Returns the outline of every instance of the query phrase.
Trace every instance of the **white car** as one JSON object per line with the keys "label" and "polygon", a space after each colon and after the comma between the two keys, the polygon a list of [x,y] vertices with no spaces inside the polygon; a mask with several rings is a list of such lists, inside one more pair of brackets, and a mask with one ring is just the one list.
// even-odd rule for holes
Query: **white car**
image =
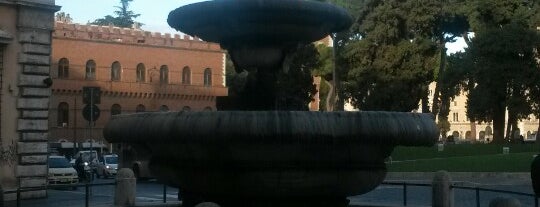
{"label": "white car", "polygon": [[77,172],[68,161],[65,157],[61,156],[49,156],[48,161],[49,168],[48,169],[48,185],[65,185],[76,184],[79,182]]}
{"label": "white car", "polygon": [[116,176],[118,169],[118,156],[114,154],[110,155],[104,155],[100,161],[98,163],[96,168],[96,172],[95,172],[98,178],[101,176],[105,178],[107,178],[112,176]]}

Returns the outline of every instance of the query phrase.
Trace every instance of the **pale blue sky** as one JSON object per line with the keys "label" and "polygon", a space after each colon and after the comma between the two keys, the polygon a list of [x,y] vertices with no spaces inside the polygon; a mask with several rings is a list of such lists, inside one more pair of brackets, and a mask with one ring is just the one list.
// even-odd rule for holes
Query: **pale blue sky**
{"label": "pale blue sky", "polygon": [[[143,29],[148,31],[168,33],[176,33],[174,29],[170,28],[167,23],[167,17],[169,12],[181,6],[197,2],[206,1],[204,0],[133,0],[130,5],[130,10],[141,15],[135,20],[144,24]],[[96,19],[101,18],[107,15],[114,15],[115,7],[120,5],[120,0],[56,0],[56,5],[62,6],[61,11],[70,15],[75,23],[85,24],[89,21],[93,21]]]}
{"label": "pale blue sky", "polygon": [[[145,24],[143,27],[144,30],[155,32],[170,33],[177,33],[175,30],[169,27],[166,20],[169,12],[181,6],[197,2],[205,1],[207,0],[134,0],[130,5],[130,10],[141,15],[135,20]],[[62,6],[61,11],[71,15],[75,23],[85,24],[90,21],[109,15],[114,15],[115,7],[120,5],[120,0],[56,0],[57,5]],[[462,50],[465,44],[462,38],[455,43],[447,44],[448,49],[448,53],[453,53],[457,51]]]}

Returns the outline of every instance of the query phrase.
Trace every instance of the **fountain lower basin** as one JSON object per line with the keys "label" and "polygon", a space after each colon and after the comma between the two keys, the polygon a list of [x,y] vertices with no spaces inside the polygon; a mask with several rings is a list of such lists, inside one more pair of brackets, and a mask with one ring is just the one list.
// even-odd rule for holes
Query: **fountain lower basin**
{"label": "fountain lower basin", "polygon": [[104,131],[106,139],[113,143],[127,143],[149,154],[151,171],[160,180],[177,187],[187,194],[197,195],[205,200],[219,200],[223,198],[293,198],[343,198],[368,192],[375,188],[383,181],[386,174],[385,160],[390,154],[395,146],[431,146],[437,141],[438,130],[431,115],[414,113],[384,112],[334,112],[236,111],[227,112],[187,112],[147,113],[115,116],[107,125]]}

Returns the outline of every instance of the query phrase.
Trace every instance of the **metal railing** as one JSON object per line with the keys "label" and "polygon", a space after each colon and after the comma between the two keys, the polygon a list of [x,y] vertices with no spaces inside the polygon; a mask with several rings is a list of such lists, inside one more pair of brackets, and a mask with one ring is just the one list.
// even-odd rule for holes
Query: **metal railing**
{"label": "metal railing", "polygon": [[[35,191],[54,189],[67,188],[75,188],[84,187],[85,189],[85,207],[89,207],[90,205],[90,196],[91,194],[90,187],[101,186],[116,186],[117,182],[109,182],[107,183],[85,183],[79,184],[57,185],[50,185],[39,187],[32,187],[18,188],[15,190],[4,190],[3,193],[6,194],[16,194],[16,207],[21,207],[21,193]],[[163,184],[163,203],[167,203],[167,185]],[[4,202],[5,201],[0,201],[0,202]]]}
{"label": "metal railing", "polygon": [[[452,189],[473,190],[475,191],[475,199],[476,207],[480,207],[480,192],[492,192],[506,194],[516,195],[529,197],[534,200],[534,206],[539,207],[539,198],[535,194],[503,190],[491,189],[479,187],[458,186],[452,183],[451,187]],[[408,191],[408,186],[413,186],[432,187],[432,184],[428,183],[415,183],[403,182],[389,181],[385,181],[380,185],[402,186],[403,200],[403,206],[407,206],[408,201],[407,197]]]}

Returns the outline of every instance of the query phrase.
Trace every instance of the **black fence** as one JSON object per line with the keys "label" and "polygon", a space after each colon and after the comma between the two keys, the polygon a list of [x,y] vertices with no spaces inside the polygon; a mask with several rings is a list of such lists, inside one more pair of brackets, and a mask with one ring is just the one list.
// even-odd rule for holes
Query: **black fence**
{"label": "black fence", "polygon": [[[481,201],[481,192],[490,192],[511,195],[524,196],[530,199],[534,202],[534,207],[539,207],[539,198],[535,195],[531,193],[527,193],[512,191],[493,189],[478,187],[459,186],[453,183],[451,186],[452,189],[462,190],[475,191],[475,206],[480,207]],[[408,187],[412,186],[416,186],[427,187],[432,188],[432,184],[426,183],[419,183],[401,182],[397,182],[389,181],[387,182],[383,182],[382,185],[402,186],[402,194],[403,200],[402,205],[407,207],[408,203]]]}
{"label": "black fence", "polygon": [[[80,188],[84,187],[85,191],[84,192],[84,206],[89,207],[90,205],[91,187],[104,186],[116,186],[116,182],[108,182],[106,183],[85,183],[74,185],[59,185],[49,186],[30,188],[19,188],[16,190],[4,191],[5,194],[16,194],[16,207],[21,207],[21,193],[26,192],[35,191],[56,189],[63,188]],[[451,186],[452,189],[460,190],[473,191],[475,194],[475,207],[481,207],[481,192],[488,192],[511,195],[522,196],[532,200],[535,207],[539,207],[539,198],[531,193],[527,193],[512,191],[494,189],[490,189],[481,187],[459,186],[453,183]],[[432,188],[432,184],[426,183],[397,182],[394,181],[386,181],[380,185],[401,186],[402,188],[402,206],[408,206],[408,199],[409,187],[421,187]],[[159,184],[163,186],[162,193],[162,202],[165,203],[167,202],[167,192],[168,186],[161,184]],[[160,183],[149,181],[149,183],[158,184]],[[2,203],[0,203],[0,207],[4,207]]]}
{"label": "black fence", "polygon": [[[117,182],[107,182],[103,183],[84,183],[64,185],[50,185],[41,187],[37,187],[19,188],[15,190],[5,190],[3,194],[16,194],[15,207],[22,207],[21,203],[22,199],[21,193],[27,192],[47,190],[69,189],[73,189],[84,188],[84,206],[87,207],[92,206],[90,200],[91,202],[91,197],[92,193],[91,188],[101,186],[116,186]],[[162,184],[154,181],[147,181],[144,183],[158,184],[163,186],[162,191],[163,195],[162,196],[162,202],[165,203],[167,202],[167,189],[168,189],[167,185]],[[5,207],[4,203],[0,199],[0,207]],[[114,196],[110,202],[112,205],[114,198]]]}

